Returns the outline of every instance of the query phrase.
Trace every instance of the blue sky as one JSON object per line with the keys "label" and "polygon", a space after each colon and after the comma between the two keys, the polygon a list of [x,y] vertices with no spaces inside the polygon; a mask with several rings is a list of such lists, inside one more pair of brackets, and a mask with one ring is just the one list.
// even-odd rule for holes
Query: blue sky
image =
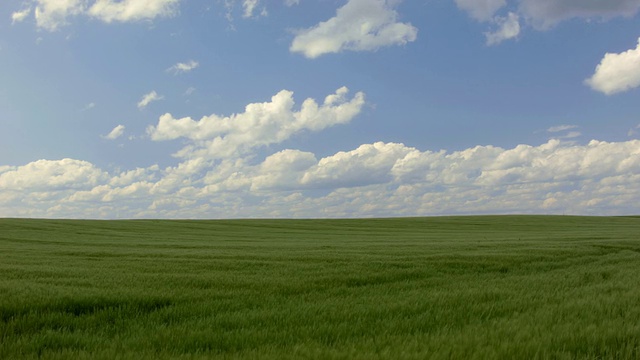
{"label": "blue sky", "polygon": [[640,213],[640,20],[640,0],[599,1],[559,0],[433,0],[429,1],[367,0],[238,0],[189,2],[184,0],[32,0],[0,3],[0,77],[0,217],[137,218],[334,217],[507,213],[630,214]]}

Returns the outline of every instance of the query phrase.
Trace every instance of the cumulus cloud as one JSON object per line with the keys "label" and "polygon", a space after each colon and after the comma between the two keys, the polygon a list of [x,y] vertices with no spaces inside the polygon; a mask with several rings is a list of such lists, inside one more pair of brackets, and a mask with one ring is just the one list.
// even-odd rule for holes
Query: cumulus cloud
{"label": "cumulus cloud", "polygon": [[184,63],[180,63],[180,62],[172,66],[165,71],[172,72],[176,75],[183,73],[189,72],[198,67],[199,65],[200,64],[196,61],[192,60],[189,61]]}
{"label": "cumulus cloud", "polygon": [[12,191],[29,190],[55,190],[78,189],[90,188],[107,179],[106,173],[97,168],[89,162],[71,159],[53,160],[39,160],[23,166],[13,168],[0,174],[0,189]]}
{"label": "cumulus cloud", "polygon": [[125,126],[123,125],[117,125],[109,134],[102,136],[104,138],[110,140],[114,140],[118,138],[123,135],[125,128]]}
{"label": "cumulus cloud", "polygon": [[512,39],[517,37],[520,32],[519,16],[511,11],[506,17],[501,17],[499,16],[494,19],[494,23],[498,26],[497,30],[493,32],[489,32],[485,33],[486,40],[487,46],[496,45],[506,40]]}
{"label": "cumulus cloud", "polygon": [[270,102],[248,104],[245,109],[246,112],[225,117],[214,115],[206,116],[197,121],[190,118],[175,119],[170,113],[161,116],[157,125],[148,127],[147,131],[153,141],[159,141],[187,138],[192,142],[175,155],[179,157],[190,157],[197,156],[211,158],[223,158],[243,154],[256,147],[278,143],[303,130],[318,131],[330,126],[349,122],[360,112],[365,102],[363,93],[356,93],[351,100],[347,99],[348,89],[343,86],[333,94],[326,97],[323,103],[319,105],[314,99],[306,99],[298,111],[293,110],[295,104],[292,91],[283,90],[272,97]]}
{"label": "cumulus cloud", "polygon": [[[508,149],[492,146],[479,146],[458,151],[423,151],[397,143],[378,142],[318,159],[313,153],[290,149],[276,152],[257,164],[238,158],[224,159],[215,164],[202,158],[187,159],[177,166],[161,169],[157,166],[126,171],[111,175],[86,162],[68,159],[57,161],[40,160],[21,167],[0,167],[0,216],[75,217],[272,217],[320,217],[397,216],[484,213],[564,213],[602,215],[637,213],[640,191],[640,140],[621,142],[591,141],[582,145],[551,140],[538,146],[521,145]],[[316,189],[324,189],[320,196]]]}
{"label": "cumulus cloud", "polygon": [[123,0],[119,1],[107,0],[97,0],[88,10],[88,15],[97,18],[106,23],[117,22],[128,22],[152,19],[159,17],[173,16],[176,13],[178,4],[180,0]]}
{"label": "cumulus cloud", "polygon": [[391,170],[399,159],[403,158],[416,149],[406,147],[402,144],[377,142],[373,144],[365,144],[352,151],[346,152],[340,152],[334,155],[321,159],[316,166],[306,171],[301,180],[302,184],[318,187],[350,187],[389,182],[392,178]]}
{"label": "cumulus cloud", "polygon": [[604,57],[596,68],[593,76],[585,81],[585,84],[597,91],[610,95],[630,90],[640,86],[640,39],[639,37],[637,47],[620,53],[606,53]]}
{"label": "cumulus cloud", "polygon": [[301,53],[308,58],[316,58],[324,54],[341,52],[346,50],[355,51],[373,51],[385,46],[400,45],[415,41],[418,30],[409,23],[398,22],[398,13],[392,8],[396,1],[384,0],[349,0],[345,5],[337,10],[336,16],[311,28],[298,31],[290,47],[290,51]]}
{"label": "cumulus cloud", "polygon": [[595,18],[608,19],[619,16],[631,17],[637,13],[640,8],[640,0],[593,1],[575,0],[521,0],[520,5],[520,11],[537,29],[547,29],[564,20],[575,18]]}
{"label": "cumulus cloud", "polygon": [[250,184],[250,190],[286,190],[298,187],[302,182],[302,178],[306,170],[317,164],[317,159],[313,153],[296,150],[287,149],[268,156],[257,168],[255,174],[244,180],[245,184]]}
{"label": "cumulus cloud", "polygon": [[13,24],[24,21],[29,15],[31,12],[31,7],[28,7],[20,11],[14,12],[13,12],[11,17],[12,19],[12,24]]}
{"label": "cumulus cloud", "polygon": [[143,95],[142,99],[137,103],[137,108],[142,109],[149,105],[152,102],[162,100],[164,97],[160,95],[155,91],[151,91],[150,93]]}
{"label": "cumulus cloud", "polygon": [[[297,106],[290,91],[283,90],[266,102],[249,104],[242,113],[226,116],[210,115],[197,121],[190,118],[176,119],[167,114],[147,130],[153,141],[181,139],[186,145],[178,154],[177,164],[161,168],[157,165],[121,171],[105,171],[86,161],[68,159],[35,161],[23,166],[0,166],[0,217],[93,217],[97,218],[132,217],[173,218],[414,216],[425,215],[497,213],[558,213],[612,215],[638,213],[640,200],[640,139],[621,142],[590,141],[582,144],[559,140],[572,137],[577,128],[573,125],[557,125],[546,130],[557,138],[539,145],[519,145],[509,149],[488,145],[453,151],[422,150],[399,143],[375,142],[321,157],[311,152],[294,149],[268,149],[266,145],[279,144],[303,131],[318,131],[334,125],[347,123],[359,114],[365,102],[362,92],[351,96],[346,88],[341,88],[321,101],[307,99]],[[124,128],[117,126],[112,132],[115,139]]]}
{"label": "cumulus cloud", "polygon": [[[98,0],[94,1],[82,0],[36,0],[35,15],[37,26],[49,31],[54,31],[68,24],[68,18],[75,16],[87,16],[95,18],[106,23],[119,22],[131,22],[143,20],[151,20],[158,17],[165,17],[175,15],[178,10],[178,6],[181,0]],[[14,22],[21,21],[30,14],[30,8],[13,14],[12,18]]]}
{"label": "cumulus cloud", "polygon": [[61,26],[66,25],[68,17],[82,14],[85,10],[85,1],[81,0],[36,0],[35,16],[38,27],[40,27],[50,31],[55,31]]}

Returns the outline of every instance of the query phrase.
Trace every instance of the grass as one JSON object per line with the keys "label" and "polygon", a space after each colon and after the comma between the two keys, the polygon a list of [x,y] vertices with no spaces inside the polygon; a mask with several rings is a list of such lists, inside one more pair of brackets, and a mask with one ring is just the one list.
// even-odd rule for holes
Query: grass
{"label": "grass", "polygon": [[640,359],[640,217],[483,216],[358,220],[99,221],[0,219],[0,358],[84,359],[203,358],[442,359]]}

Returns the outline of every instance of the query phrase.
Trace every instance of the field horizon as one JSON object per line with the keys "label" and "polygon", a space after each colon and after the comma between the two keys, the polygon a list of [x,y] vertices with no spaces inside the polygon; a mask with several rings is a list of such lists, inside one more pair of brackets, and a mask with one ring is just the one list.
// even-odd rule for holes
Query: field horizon
{"label": "field horizon", "polygon": [[396,218],[168,220],[131,219],[121,220],[0,219],[0,358],[249,358],[410,359],[605,358],[632,359],[640,357],[640,262],[640,216],[510,215],[474,215]]}

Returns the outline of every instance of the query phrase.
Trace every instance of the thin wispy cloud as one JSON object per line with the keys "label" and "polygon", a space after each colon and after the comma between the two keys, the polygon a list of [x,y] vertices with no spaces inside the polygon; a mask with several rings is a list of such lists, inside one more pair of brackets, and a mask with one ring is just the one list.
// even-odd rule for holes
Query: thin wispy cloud
{"label": "thin wispy cloud", "polygon": [[521,22],[536,30],[543,31],[551,29],[561,22],[576,18],[588,21],[595,19],[605,21],[618,17],[630,18],[636,14],[640,8],[640,0],[594,1],[572,0],[454,0],[458,8],[467,13],[470,17],[479,22],[498,26],[497,30],[485,32],[487,45],[496,45],[506,40],[517,38],[522,30]]}
{"label": "thin wispy cloud", "polygon": [[574,139],[581,136],[582,134],[581,132],[577,131],[571,131],[567,133],[559,137],[559,138],[564,139]]}
{"label": "thin wispy cloud", "polygon": [[160,95],[155,91],[151,91],[150,93],[144,95],[140,101],[137,104],[138,109],[143,109],[147,107],[152,102],[161,100],[165,97]]}
{"label": "thin wispy cloud", "polygon": [[511,12],[505,17],[495,17],[493,21],[498,27],[498,29],[492,32],[486,32],[485,34],[486,40],[486,44],[489,46],[496,45],[506,40],[517,38],[520,33],[521,27],[520,29],[519,16],[515,13]]}
{"label": "thin wispy cloud", "polygon": [[24,21],[30,14],[31,12],[31,6],[20,11],[14,12],[13,12],[11,17],[12,21],[12,25],[13,24]]}
{"label": "thin wispy cloud", "polygon": [[550,139],[566,140],[570,140],[575,139],[581,136],[582,134],[581,132],[576,130],[580,126],[574,125],[562,124],[564,125],[559,125],[550,127],[545,131],[550,134]]}
{"label": "thin wispy cloud", "polygon": [[199,62],[192,60],[190,60],[190,61],[182,63],[180,62],[172,66],[165,71],[170,72],[171,72],[175,75],[176,75],[189,72],[195,69],[199,66]]}
{"label": "thin wispy cloud", "polygon": [[248,18],[253,16],[254,11],[256,8],[259,2],[259,0],[244,0],[242,5],[244,10],[243,15],[244,18]]}
{"label": "thin wispy cloud", "polygon": [[554,126],[547,129],[547,132],[551,133],[555,133],[569,130],[574,129],[579,127],[576,125],[557,125],[559,126]]}
{"label": "thin wispy cloud", "polygon": [[125,125],[117,125],[111,132],[106,135],[102,136],[105,139],[110,140],[114,140],[120,137],[124,134],[125,129]]}
{"label": "thin wispy cloud", "polygon": [[91,109],[95,108],[96,104],[93,102],[91,102],[79,110],[81,112],[87,111]]}

